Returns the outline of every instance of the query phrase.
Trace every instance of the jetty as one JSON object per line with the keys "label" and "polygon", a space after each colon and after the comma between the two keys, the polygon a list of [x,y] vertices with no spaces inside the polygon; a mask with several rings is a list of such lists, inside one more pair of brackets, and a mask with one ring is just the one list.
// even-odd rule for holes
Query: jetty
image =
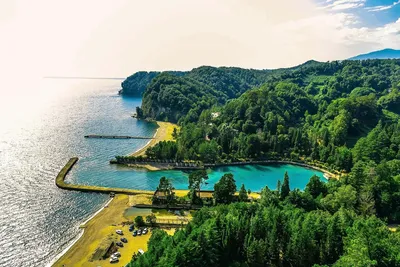
{"label": "jetty", "polygon": [[136,136],[127,136],[109,135],[100,135],[92,134],[91,135],[87,135],[83,136],[86,138],[90,138],[107,139],[154,139],[154,137],[150,137]]}
{"label": "jetty", "polygon": [[145,190],[126,189],[122,188],[112,188],[96,186],[86,185],[80,185],[68,183],[64,182],[66,177],[69,172],[78,161],[78,157],[72,157],[67,163],[60,171],[56,178],[56,185],[60,188],[67,190],[79,191],[86,192],[95,192],[109,194],[111,193],[120,194],[132,195],[141,194],[153,195],[155,191]]}

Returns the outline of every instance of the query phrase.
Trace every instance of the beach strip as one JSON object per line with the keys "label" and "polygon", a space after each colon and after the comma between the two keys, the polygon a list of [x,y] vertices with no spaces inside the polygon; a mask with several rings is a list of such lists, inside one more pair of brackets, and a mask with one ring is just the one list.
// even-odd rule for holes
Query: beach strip
{"label": "beach strip", "polygon": [[[116,195],[113,200],[108,202],[105,206],[93,215],[80,226],[85,229],[82,234],[68,248],[64,250],[64,254],[59,256],[58,258],[52,266],[62,266],[66,267],[71,266],[99,266],[101,262],[97,261],[90,261],[92,255],[96,250],[104,239],[110,236],[119,237],[115,234],[115,230],[120,229],[127,233],[129,233],[127,226],[123,227],[120,225],[123,222],[128,220],[123,216],[125,209],[129,208],[129,199],[127,195]],[[132,254],[135,250],[127,246],[120,250],[123,257],[119,260],[126,263],[130,261]],[[144,250],[147,246],[147,240],[142,240],[146,242],[140,242],[137,246],[143,246]],[[110,262],[103,260],[101,266],[108,266]],[[131,246],[135,245],[132,242]],[[137,238],[136,241],[140,241]]]}
{"label": "beach strip", "polygon": [[145,155],[145,152],[148,148],[153,146],[157,144],[158,142],[163,141],[172,141],[174,140],[172,136],[172,134],[174,130],[174,128],[179,129],[179,126],[175,124],[168,122],[163,122],[157,121],[158,128],[155,133],[152,139],[144,146],[131,154],[129,155],[132,156],[141,156]]}
{"label": "beach strip", "polygon": [[108,200],[105,205],[104,205],[97,211],[93,214],[87,219],[84,222],[80,224],[80,228],[83,228],[78,236],[74,238],[66,248],[54,258],[51,262],[46,265],[46,267],[49,267],[56,263],[63,255],[67,253],[70,248],[83,236],[84,232],[84,226],[99,213],[106,207],[110,204],[113,199],[114,198],[112,198]]}

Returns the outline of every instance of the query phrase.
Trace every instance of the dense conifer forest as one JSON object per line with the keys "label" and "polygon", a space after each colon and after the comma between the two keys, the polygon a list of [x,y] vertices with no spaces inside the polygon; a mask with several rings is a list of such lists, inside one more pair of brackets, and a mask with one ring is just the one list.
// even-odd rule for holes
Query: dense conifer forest
{"label": "dense conifer forest", "polygon": [[171,237],[159,230],[154,233],[149,243],[149,251],[130,264],[134,266],[314,266],[400,266],[400,234],[391,232],[386,225],[400,222],[400,60],[368,60],[320,63],[312,61],[295,68],[272,71],[245,70],[233,68],[201,67],[179,77],[164,72],[156,76],[146,88],[140,113],[143,118],[174,121],[182,127],[176,134],[176,142],[162,142],[148,150],[147,156],[156,159],[194,160],[205,162],[231,162],[256,159],[288,159],[318,165],[342,173],[340,180],[331,180],[327,183],[321,183],[318,178],[313,177],[304,191],[290,189],[289,185],[279,186],[277,191],[263,188],[260,200],[249,203],[244,202],[220,205],[203,209],[196,214],[194,221]]}

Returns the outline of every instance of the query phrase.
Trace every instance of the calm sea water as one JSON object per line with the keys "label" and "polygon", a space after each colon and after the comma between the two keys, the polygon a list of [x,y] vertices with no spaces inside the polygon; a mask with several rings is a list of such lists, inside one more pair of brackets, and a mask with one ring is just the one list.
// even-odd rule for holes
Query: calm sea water
{"label": "calm sea water", "polygon": [[[152,136],[155,131],[155,125],[136,120],[130,117],[136,106],[140,105],[141,99],[116,96],[120,81],[116,80],[77,80],[43,79],[36,88],[30,88],[30,98],[4,97],[0,100],[0,126],[0,189],[2,194],[0,204],[0,249],[3,253],[0,259],[0,266],[45,266],[79,234],[78,225],[101,207],[107,200],[109,196],[93,193],[70,192],[58,189],[54,183],[55,177],[70,157],[78,156],[80,159],[67,178],[68,182],[117,187],[147,189],[155,189],[161,176],[171,178],[175,187],[181,189],[187,189],[187,174],[179,171],[148,172],[108,164],[115,155],[125,155],[142,147],[148,140],[103,140],[82,138],[87,134],[106,134]],[[282,179],[284,171],[288,171],[291,179],[291,187],[303,188],[313,173],[323,177],[321,172],[290,165],[268,166],[256,166],[229,167],[216,169],[210,172],[208,184],[203,189],[212,189],[214,183],[226,172],[233,172],[238,186],[243,183],[254,191],[258,191],[266,185],[274,189],[278,179]]]}

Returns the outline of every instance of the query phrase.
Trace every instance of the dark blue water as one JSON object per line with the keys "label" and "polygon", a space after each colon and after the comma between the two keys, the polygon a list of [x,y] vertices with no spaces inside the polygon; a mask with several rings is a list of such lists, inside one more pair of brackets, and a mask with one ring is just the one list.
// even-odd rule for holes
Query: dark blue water
{"label": "dark blue water", "polygon": [[[0,118],[0,188],[2,195],[0,203],[0,251],[4,252],[0,260],[0,266],[44,266],[66,247],[79,233],[78,225],[101,207],[109,196],[93,193],[71,192],[58,189],[54,183],[56,175],[70,158],[77,155],[80,159],[67,178],[69,182],[104,186],[143,189],[155,189],[161,176],[165,176],[172,179],[174,186],[179,189],[187,189],[187,173],[176,171],[149,172],[108,164],[109,160],[118,155],[125,155],[137,150],[145,144],[148,140],[124,140],[84,139],[85,134],[105,134],[151,136],[155,133],[155,125],[133,119],[130,115],[141,102],[139,98],[124,98],[116,95],[120,81],[94,80],[70,80],[44,79],[38,87],[30,90],[37,90],[38,94],[31,98],[1,99],[0,105],[8,105],[13,111]],[[209,183],[203,189],[212,189],[214,183],[226,172],[232,172],[235,177],[238,187],[243,183],[254,192],[267,185],[274,189],[278,179],[282,179],[284,171],[288,171],[291,179],[291,187],[303,188],[313,173],[323,177],[321,172],[290,165],[264,166],[221,167],[209,173]]]}

